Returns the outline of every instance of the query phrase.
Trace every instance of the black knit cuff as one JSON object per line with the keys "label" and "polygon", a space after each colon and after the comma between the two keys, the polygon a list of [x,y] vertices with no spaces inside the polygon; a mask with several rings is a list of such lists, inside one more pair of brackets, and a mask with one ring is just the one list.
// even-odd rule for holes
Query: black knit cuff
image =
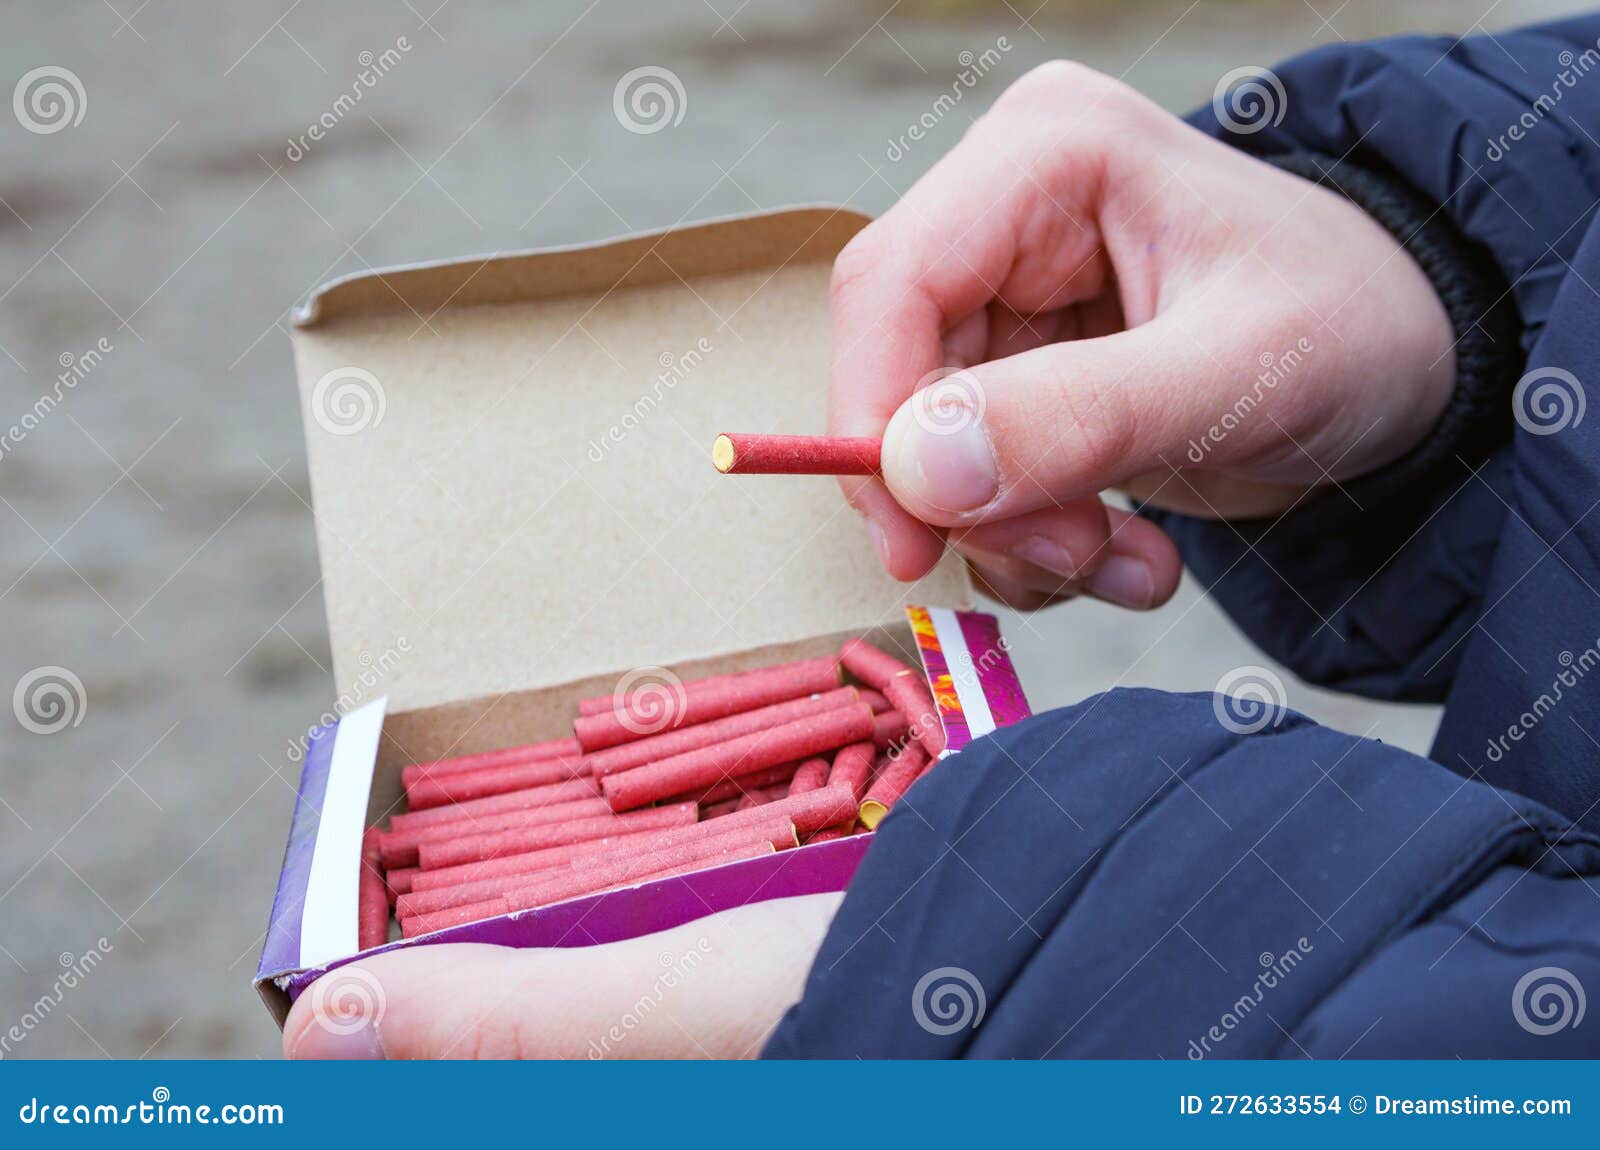
{"label": "black knit cuff", "polygon": [[1428,277],[1454,328],[1456,375],[1453,396],[1429,434],[1408,454],[1344,486],[1361,505],[1383,505],[1386,500],[1431,497],[1439,487],[1463,476],[1462,459],[1473,467],[1513,434],[1511,394],[1525,359],[1519,343],[1521,325],[1506,278],[1489,254],[1463,237],[1445,213],[1396,176],[1383,174],[1350,159],[1336,160],[1309,151],[1261,157],[1266,162],[1338,192],[1364,210],[1395,237]]}

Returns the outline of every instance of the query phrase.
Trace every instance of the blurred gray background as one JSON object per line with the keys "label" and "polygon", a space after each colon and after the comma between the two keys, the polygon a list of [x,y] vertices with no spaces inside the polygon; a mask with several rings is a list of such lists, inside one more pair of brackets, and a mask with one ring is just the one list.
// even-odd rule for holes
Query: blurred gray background
{"label": "blurred gray background", "polygon": [[[289,308],[329,276],[393,263],[595,239],[627,231],[796,202],[842,202],[881,212],[945,151],[1010,81],[1046,58],[1071,56],[1125,79],[1176,111],[1207,100],[1221,74],[1330,42],[1416,31],[1451,34],[1493,30],[1582,8],[1559,0],[1046,0],[957,3],[749,0],[344,3],[280,0],[215,5],[139,0],[38,1],[9,8],[0,57],[4,92],[40,66],[69,69],[83,88],[58,131],[30,132],[11,110],[0,110],[0,430],[31,410],[71,362],[84,376],[0,463],[0,690],[62,667],[83,684],[64,730],[38,735],[0,708],[0,1036],[47,994],[53,1003],[0,1057],[278,1056],[278,1035],[251,990],[298,774],[285,746],[333,702],[322,601],[286,326]],[[1035,705],[1042,710],[1118,683],[1208,691],[1227,670],[1262,659],[1191,585],[1165,610],[1137,617],[1089,603],[1004,621]],[[1338,727],[1424,750],[1437,718],[1431,709],[1371,705],[1313,690],[1285,675],[1289,703]],[[682,124],[647,137],[623,131],[611,109],[618,78],[644,64],[672,69],[688,96]],[[1011,48],[952,114],[896,160],[889,148],[962,68],[1003,36]],[[359,103],[296,159],[290,145],[352,85],[363,64],[404,40],[409,47]],[[54,1003],[59,972],[104,938],[105,960]]]}

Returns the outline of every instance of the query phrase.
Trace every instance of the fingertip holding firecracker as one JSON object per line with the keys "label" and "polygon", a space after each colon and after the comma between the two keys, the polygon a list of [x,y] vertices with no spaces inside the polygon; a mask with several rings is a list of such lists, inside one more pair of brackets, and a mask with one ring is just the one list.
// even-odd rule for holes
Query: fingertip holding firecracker
{"label": "fingertip holding firecracker", "polygon": [[721,474],[873,475],[881,471],[882,440],[877,438],[723,433],[717,436],[712,446],[712,462]]}

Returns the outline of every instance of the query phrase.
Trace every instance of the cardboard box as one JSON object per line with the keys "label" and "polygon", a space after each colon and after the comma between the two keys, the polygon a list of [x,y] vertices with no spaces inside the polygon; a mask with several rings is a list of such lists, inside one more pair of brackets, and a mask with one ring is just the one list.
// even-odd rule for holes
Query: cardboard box
{"label": "cardboard box", "polygon": [[[814,208],[753,215],[580,247],[406,267],[342,278],[321,288],[298,314],[294,338],[340,715],[308,737],[297,809],[255,986],[277,1019],[313,979],[354,956],[360,830],[403,806],[399,769],[409,763],[567,735],[578,698],[612,691],[627,672],[661,665],[686,678],[832,652],[845,637],[864,635],[910,658],[922,652],[953,746],[1028,713],[992,618],[971,613],[972,587],[954,556],[911,587],[883,575],[861,524],[825,477],[720,477],[707,454],[718,431],[814,432],[824,428],[829,334],[827,287],[832,257],[867,220],[849,210]],[[519,946],[582,946],[642,934],[749,901],[842,889],[872,836],[862,835],[436,933],[390,947],[468,940]]]}

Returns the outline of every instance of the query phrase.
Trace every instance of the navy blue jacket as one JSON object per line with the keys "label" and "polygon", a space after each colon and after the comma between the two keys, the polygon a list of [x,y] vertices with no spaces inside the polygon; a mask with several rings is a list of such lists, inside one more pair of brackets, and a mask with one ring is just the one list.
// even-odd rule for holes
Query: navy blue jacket
{"label": "navy blue jacket", "polygon": [[[1497,343],[1510,378],[1462,383],[1477,395],[1431,447],[1426,465],[1392,469],[1382,500],[1322,496],[1275,522],[1230,526],[1162,516],[1192,571],[1255,642],[1306,680],[1378,698],[1447,703],[1429,759],[1319,726],[1288,710],[1242,715],[1219,697],[1118,689],[983,739],[921,779],[883,824],[817,957],[802,1000],[782,1020],[765,1053],[777,1057],[1600,1057],[1600,1017],[1586,1018],[1588,993],[1600,993],[1600,413],[1584,419],[1585,389],[1600,377],[1600,15],[1482,39],[1409,38],[1323,48],[1273,69],[1283,85],[1282,121],[1249,135],[1223,132],[1209,108],[1194,121],[1231,143],[1294,168],[1307,155],[1351,164],[1415,198],[1486,266],[1517,326]],[[1459,336],[1483,337],[1451,302]],[[1421,260],[1446,298],[1440,271]]]}

